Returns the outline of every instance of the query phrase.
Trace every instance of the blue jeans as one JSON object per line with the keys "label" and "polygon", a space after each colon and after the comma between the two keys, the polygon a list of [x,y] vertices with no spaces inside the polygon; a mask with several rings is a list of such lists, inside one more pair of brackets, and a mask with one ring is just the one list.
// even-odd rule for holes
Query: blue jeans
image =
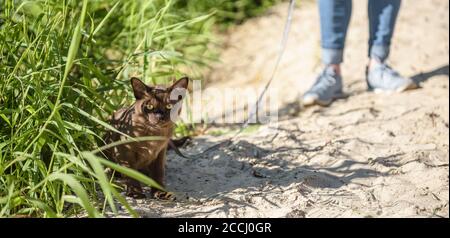
{"label": "blue jeans", "polygon": [[[343,55],[346,36],[352,10],[352,0],[319,0],[319,6],[321,25],[321,34],[322,60],[324,64],[339,64],[343,62]],[[385,61],[389,54],[390,45],[394,30],[396,20],[401,3],[401,0],[369,0],[368,6],[370,26],[369,53],[369,57],[376,58],[382,62]]]}

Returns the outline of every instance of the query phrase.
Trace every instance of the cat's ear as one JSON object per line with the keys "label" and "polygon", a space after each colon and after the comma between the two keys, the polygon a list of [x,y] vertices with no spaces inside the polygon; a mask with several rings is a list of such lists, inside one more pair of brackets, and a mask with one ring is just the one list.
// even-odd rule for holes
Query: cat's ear
{"label": "cat's ear", "polygon": [[147,96],[148,90],[148,86],[147,86],[139,79],[135,77],[132,77],[131,79],[131,83],[135,98],[138,100],[142,99],[146,94]]}
{"label": "cat's ear", "polygon": [[187,77],[183,77],[175,82],[169,89],[170,95],[170,99],[176,101],[181,101],[185,96],[186,95],[189,81],[189,78]]}
{"label": "cat's ear", "polygon": [[175,89],[187,89],[189,83],[189,79],[188,77],[184,77],[178,80],[170,87],[170,91],[174,90]]}

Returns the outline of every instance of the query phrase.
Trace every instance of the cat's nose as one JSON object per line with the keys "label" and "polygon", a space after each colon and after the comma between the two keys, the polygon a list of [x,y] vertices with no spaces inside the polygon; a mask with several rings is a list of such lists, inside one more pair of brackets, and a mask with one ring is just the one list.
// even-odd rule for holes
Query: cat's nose
{"label": "cat's nose", "polygon": [[156,113],[155,116],[158,120],[160,120],[164,118],[164,115],[161,113]]}

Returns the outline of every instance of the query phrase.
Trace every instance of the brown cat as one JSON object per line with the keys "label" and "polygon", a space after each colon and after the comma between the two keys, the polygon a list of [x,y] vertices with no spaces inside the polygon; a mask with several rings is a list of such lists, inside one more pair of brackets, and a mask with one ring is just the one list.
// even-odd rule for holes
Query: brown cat
{"label": "brown cat", "polygon": [[[113,114],[110,122],[113,127],[122,132],[132,137],[156,136],[164,138],[161,140],[155,140],[140,142],[133,142],[117,146],[105,151],[105,155],[110,159],[122,165],[139,171],[150,177],[163,187],[164,185],[165,167],[166,153],[169,141],[173,134],[174,126],[171,116],[180,114],[181,108],[181,102],[183,93],[188,87],[188,78],[184,77],[175,82],[172,86],[168,87],[157,86],[153,87],[147,86],[143,82],[136,78],[131,78],[131,83],[136,101],[133,105],[127,108],[122,108]],[[126,195],[136,198],[141,198],[145,197],[139,182],[130,178],[126,178]],[[125,139],[124,135],[109,131],[104,139],[107,144]],[[171,194],[152,188],[152,195],[158,198],[170,198]]]}

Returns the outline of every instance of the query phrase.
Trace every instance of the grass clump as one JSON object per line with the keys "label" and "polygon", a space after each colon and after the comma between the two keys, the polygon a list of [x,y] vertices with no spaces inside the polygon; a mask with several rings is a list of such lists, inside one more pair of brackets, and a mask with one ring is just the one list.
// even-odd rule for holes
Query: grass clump
{"label": "grass clump", "polygon": [[[116,201],[120,202],[132,215],[137,216],[120,194],[117,186],[103,173],[105,166],[120,171],[149,185],[157,186],[152,180],[137,172],[119,166],[98,157],[94,154],[102,144],[102,137],[106,129],[113,129],[106,122],[109,115],[119,107],[131,101],[131,92],[128,79],[133,75],[138,75],[148,83],[163,83],[183,75],[198,76],[215,54],[207,49],[213,39],[212,28],[257,13],[252,9],[254,1],[237,1],[231,5],[228,1],[137,0],[133,1],[115,0],[78,1],[74,0],[0,0],[0,217],[20,216],[59,217],[73,216],[83,210],[91,217],[102,217],[107,209],[116,213]],[[242,11],[239,6],[244,7],[243,15],[231,17],[224,12]],[[262,3],[261,10],[274,1],[256,1]]]}

